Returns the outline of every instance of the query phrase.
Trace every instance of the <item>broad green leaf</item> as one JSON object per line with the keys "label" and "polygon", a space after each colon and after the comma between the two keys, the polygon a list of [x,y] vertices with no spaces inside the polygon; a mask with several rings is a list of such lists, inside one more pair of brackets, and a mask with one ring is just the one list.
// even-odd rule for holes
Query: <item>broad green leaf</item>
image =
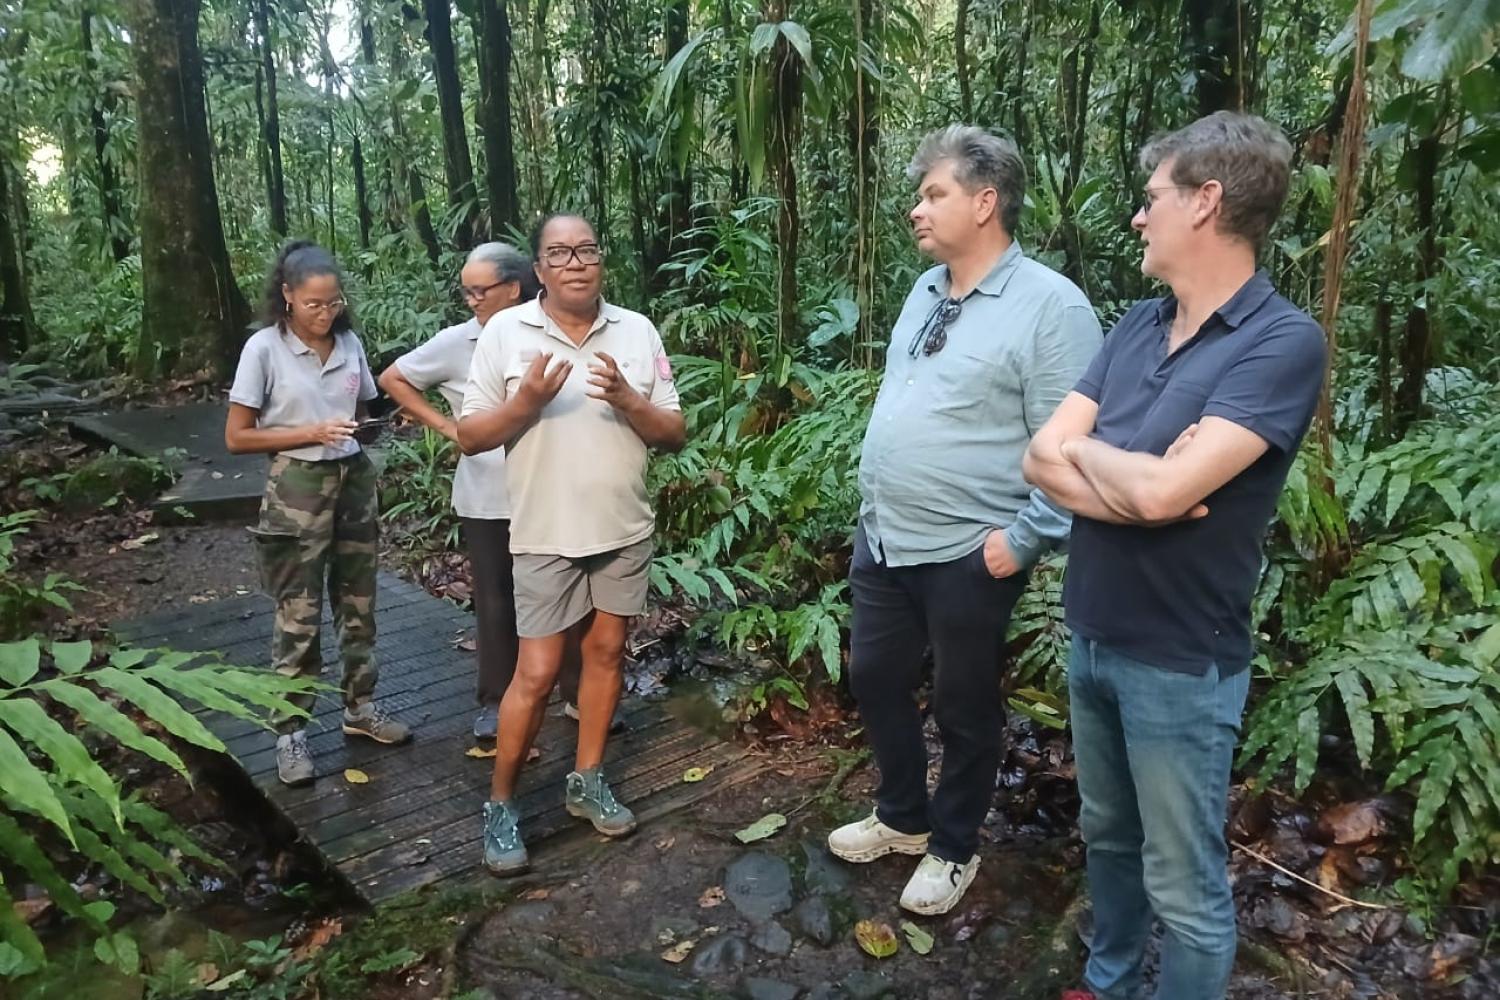
{"label": "broad green leaf", "polygon": [[111,667],[104,667],[91,676],[97,683],[114,691],[135,705],[174,735],[206,749],[223,752],[225,748],[223,743],[202,725],[199,720],[181,707],[175,699],[142,678]]}
{"label": "broad green leaf", "polygon": [[1366,768],[1370,766],[1373,753],[1374,733],[1374,724],[1364,687],[1358,674],[1350,669],[1336,674],[1335,683],[1341,696],[1358,756],[1362,766]]}
{"label": "broad green leaf", "polygon": [[51,644],[51,651],[55,665],[60,672],[69,675],[76,674],[88,666],[93,654],[93,647],[91,641],[83,640],[75,642],[64,642],[56,641]]}
{"label": "broad green leaf", "polygon": [[171,748],[161,741],[143,732],[136,723],[113,706],[99,698],[91,689],[59,677],[39,685],[38,689],[53,699],[77,712],[83,724],[97,729],[129,748],[144,754],[168,766],[190,780],[187,766]]}
{"label": "broad green leaf", "polygon": [[1310,706],[1299,713],[1297,720],[1297,742],[1294,787],[1298,795],[1303,793],[1309,785],[1317,763],[1319,754],[1319,739],[1321,732],[1319,713],[1316,706]]}
{"label": "broad green leaf", "polygon": [[65,834],[71,843],[76,843],[72,826],[45,773],[32,764],[23,750],[6,730],[0,729],[0,774],[4,774],[4,782],[0,789],[0,798],[9,800],[19,807],[49,821]]}
{"label": "broad green leaf", "polygon": [[46,891],[49,897],[64,913],[95,926],[95,930],[103,930],[86,906],[83,900],[65,877],[55,869],[52,862],[33,838],[5,810],[0,810],[0,854],[9,863],[24,871],[29,879]]}
{"label": "broad green leaf", "polygon": [[931,934],[911,921],[902,921],[900,925],[901,930],[912,950],[920,955],[926,955],[930,953],[934,945],[934,940]]}
{"label": "broad green leaf", "polygon": [[1429,831],[1436,812],[1446,801],[1459,764],[1459,749],[1454,740],[1450,737],[1441,751],[1436,754],[1419,787],[1416,809],[1413,816],[1413,841],[1419,844]]}
{"label": "broad green leaf", "polygon": [[1484,573],[1474,551],[1465,542],[1448,535],[1438,534],[1433,537],[1432,542],[1448,559],[1476,604],[1482,605],[1485,600],[1486,587],[1484,581]]}
{"label": "broad green leaf", "polygon": [[34,932],[15,910],[15,902],[2,882],[0,882],[0,981],[7,981],[39,969],[46,961],[44,947]]}
{"label": "broad green leaf", "polygon": [[54,767],[53,779],[81,785],[96,795],[107,808],[117,826],[123,823],[118,788],[107,772],[96,762],[82,742],[50,716],[36,701],[28,698],[0,699],[0,723],[22,741],[29,744],[50,759]]}
{"label": "broad green leaf", "polygon": [[736,839],[743,844],[753,843],[767,838],[771,836],[787,824],[787,818],[779,813],[770,813],[735,834]]}
{"label": "broad green leaf", "polygon": [[1401,72],[1412,78],[1429,82],[1435,82],[1459,76],[1487,61],[1496,52],[1496,33],[1500,23],[1500,0],[1460,0],[1438,6],[1416,38],[1407,48],[1401,62]]}
{"label": "broad green leaf", "polygon": [[1403,471],[1392,475],[1388,483],[1384,519],[1387,524],[1392,523],[1401,506],[1404,502],[1409,492],[1411,485],[1411,476]]}
{"label": "broad green leaf", "polygon": [[25,684],[35,676],[40,666],[40,645],[34,637],[15,642],[0,643],[0,680],[13,687]]}

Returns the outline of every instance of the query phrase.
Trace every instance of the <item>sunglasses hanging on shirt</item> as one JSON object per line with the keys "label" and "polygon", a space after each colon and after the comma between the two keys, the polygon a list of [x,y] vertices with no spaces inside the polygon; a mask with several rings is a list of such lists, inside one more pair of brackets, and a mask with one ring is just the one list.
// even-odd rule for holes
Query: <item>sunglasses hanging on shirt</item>
{"label": "sunglasses hanging on shirt", "polygon": [[916,359],[919,355],[930,356],[942,350],[947,340],[947,329],[956,319],[961,311],[963,299],[944,298],[934,308],[911,341],[908,350],[909,357]]}

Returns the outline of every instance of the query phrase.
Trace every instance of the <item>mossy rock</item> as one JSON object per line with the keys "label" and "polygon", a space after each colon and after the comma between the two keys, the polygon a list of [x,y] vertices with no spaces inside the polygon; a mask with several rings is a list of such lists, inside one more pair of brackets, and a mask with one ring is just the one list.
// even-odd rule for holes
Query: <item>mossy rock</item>
{"label": "mossy rock", "polygon": [[67,477],[61,488],[61,503],[66,509],[74,511],[88,510],[110,505],[122,498],[136,502],[149,500],[170,484],[172,477],[163,465],[156,461],[123,455],[113,451],[94,458]]}

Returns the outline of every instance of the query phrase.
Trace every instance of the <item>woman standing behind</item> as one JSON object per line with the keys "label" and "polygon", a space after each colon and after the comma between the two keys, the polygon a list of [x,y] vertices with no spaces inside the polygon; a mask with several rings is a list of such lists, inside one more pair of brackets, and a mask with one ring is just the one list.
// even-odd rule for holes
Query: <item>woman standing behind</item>
{"label": "woman standing behind", "polygon": [[[242,351],[231,392],[225,439],[230,453],[266,453],[272,456],[255,536],[265,591],[275,600],[273,667],[284,675],[316,677],[321,673],[320,628],[325,581],[344,661],[342,732],[386,743],[405,743],[410,737],[408,726],[389,717],[372,698],[377,675],[374,659],[378,515],[375,468],[360,446],[357,423],[376,391],[360,340],[352,330],[339,269],[331,254],[309,241],[291,241],[283,247],[267,279],[264,313],[269,324],[251,337]],[[278,778],[289,786],[309,783],[316,774],[302,718],[276,719]],[[308,694],[293,701],[310,711],[315,696]]]}
{"label": "woman standing behind", "polygon": [[[452,502],[462,527],[471,566],[478,641],[477,701],[481,707],[472,727],[477,740],[496,739],[498,706],[514,673],[518,647],[510,538],[510,505],[505,475],[505,451],[499,449],[460,457],[453,479]],[[457,419],[468,384],[469,367],[483,327],[495,313],[535,298],[539,287],[530,259],[505,243],[489,242],[472,250],[460,274],[462,294],[474,316],[469,321],[442,329],[422,345],[398,358],[379,378],[380,387],[413,418],[457,444]],[[569,643],[572,654],[563,665],[561,680],[565,699],[576,704],[578,671],[577,643]],[[424,391],[435,388],[440,392],[454,416],[446,416],[424,398]]]}

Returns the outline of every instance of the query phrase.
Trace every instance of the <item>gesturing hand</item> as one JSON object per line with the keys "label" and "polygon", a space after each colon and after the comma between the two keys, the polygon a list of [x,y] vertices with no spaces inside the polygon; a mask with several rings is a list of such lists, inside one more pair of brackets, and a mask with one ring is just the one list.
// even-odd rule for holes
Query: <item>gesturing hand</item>
{"label": "gesturing hand", "polygon": [[349,440],[357,427],[357,423],[353,420],[331,419],[308,426],[308,434],[312,441],[317,444],[329,447],[336,447]]}
{"label": "gesturing hand", "polygon": [[524,375],[518,388],[518,395],[523,398],[531,409],[539,411],[557,395],[566,381],[571,371],[572,365],[571,361],[563,361],[549,373],[546,368],[554,355],[543,351],[535,357]]}
{"label": "gesturing hand", "polygon": [[617,362],[608,353],[596,352],[596,356],[601,362],[589,366],[590,377],[588,383],[600,391],[590,392],[589,397],[607,402],[619,410],[633,405],[640,397],[620,371]]}

